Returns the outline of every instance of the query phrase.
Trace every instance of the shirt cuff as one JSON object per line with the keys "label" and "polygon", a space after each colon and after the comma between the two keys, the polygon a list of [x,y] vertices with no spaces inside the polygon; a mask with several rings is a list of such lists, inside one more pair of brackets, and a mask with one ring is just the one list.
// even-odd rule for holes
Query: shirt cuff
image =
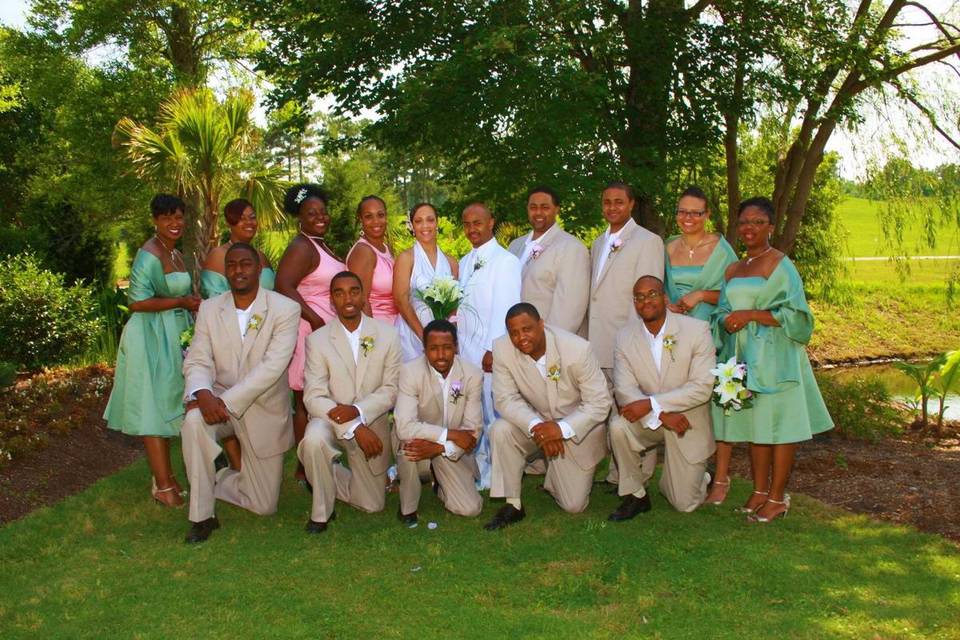
{"label": "shirt cuff", "polygon": [[197,400],[196,393],[202,390],[208,390],[213,391],[207,386],[202,386],[193,389],[185,396],[188,402],[189,401]]}
{"label": "shirt cuff", "polygon": [[533,437],[532,429],[539,424],[543,422],[542,420],[538,418],[530,421],[527,428],[528,434],[531,437]]}
{"label": "shirt cuff", "polygon": [[448,429],[444,428],[441,433],[436,442],[442,444],[446,444],[448,435]]}
{"label": "shirt cuff", "polygon": [[365,423],[364,417],[360,408],[355,405],[353,405],[357,410],[360,416],[347,424],[343,439],[348,440],[354,438],[355,432],[357,428]]}
{"label": "shirt cuff", "polygon": [[570,425],[565,421],[559,421],[558,424],[561,430],[562,436],[565,440],[573,438],[576,434]]}
{"label": "shirt cuff", "polygon": [[659,428],[662,424],[659,418],[662,411],[661,407],[654,397],[650,397],[651,410],[642,420],[643,425],[648,429],[655,430]]}
{"label": "shirt cuff", "polygon": [[462,455],[463,451],[459,446],[450,441],[443,442],[444,448],[444,452],[442,455],[447,458],[453,459],[457,458]]}

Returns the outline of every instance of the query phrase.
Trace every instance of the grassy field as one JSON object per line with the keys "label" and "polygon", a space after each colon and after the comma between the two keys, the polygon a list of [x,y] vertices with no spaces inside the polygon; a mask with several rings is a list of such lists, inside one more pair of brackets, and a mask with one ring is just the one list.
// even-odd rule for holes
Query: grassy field
{"label": "grassy field", "polygon": [[[849,254],[854,257],[887,255],[888,251],[885,247],[885,240],[881,227],[880,218],[888,204],[883,202],[857,198],[845,198],[837,207],[836,214],[843,224],[848,234],[847,241]],[[924,233],[921,223],[923,216],[922,206],[935,206],[921,203],[911,208],[911,222],[903,228],[903,246],[907,255],[960,255],[960,242],[958,242],[957,231],[949,224],[939,223],[936,246],[931,248],[922,240]]]}
{"label": "grassy field", "polygon": [[[384,513],[369,516],[338,504],[338,519],[326,534],[308,537],[302,530],[308,511],[308,495],[286,482],[278,516],[260,518],[226,505],[217,506],[223,527],[203,546],[186,546],[181,540],[187,528],[185,511],[166,510],[147,502],[147,471],[142,461],[62,503],[0,528],[0,629],[4,638],[234,638],[705,638],[955,638],[960,636],[960,551],[938,537],[852,515],[798,495],[790,517],[771,526],[750,525],[730,507],[744,501],[749,488],[736,483],[727,506],[678,515],[654,492],[654,511],[626,524],[605,521],[618,500],[598,487],[586,513],[572,516],[560,512],[530,477],[525,486],[528,519],[504,532],[485,532],[479,527],[499,505],[489,503],[479,519],[463,519],[444,513],[428,490],[421,505],[421,526],[409,531],[396,521],[397,498],[391,495]],[[439,523],[435,531],[425,527],[427,519]]]}

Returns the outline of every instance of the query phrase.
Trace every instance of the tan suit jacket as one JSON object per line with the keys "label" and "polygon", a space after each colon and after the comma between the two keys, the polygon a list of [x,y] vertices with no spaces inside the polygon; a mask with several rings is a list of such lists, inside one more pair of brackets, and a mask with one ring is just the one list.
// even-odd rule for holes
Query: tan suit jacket
{"label": "tan suit jacket", "polygon": [[608,369],[613,367],[614,344],[617,333],[635,313],[632,300],[633,287],[639,276],[654,275],[662,280],[664,276],[664,246],[661,238],[629,219],[619,235],[623,245],[615,252],[609,254],[602,271],[598,273],[599,263],[607,238],[604,232],[594,242],[590,250],[592,268],[590,301],[585,334],[593,347],[602,368]]}
{"label": "tan suit jacket", "polygon": [[[590,286],[590,261],[588,249],[580,240],[555,225],[538,240],[544,250],[536,257],[531,256],[522,266],[521,300],[534,305],[546,323],[570,332],[577,332],[583,323],[588,305]],[[522,260],[527,234],[514,240],[507,249]]]}
{"label": "tan suit jacket", "polygon": [[[451,393],[441,398],[441,387],[439,381],[424,355],[403,365],[401,369],[399,391],[394,414],[398,438],[402,440],[423,439],[437,442],[445,429],[471,430],[478,438],[483,428],[481,399],[483,382],[483,373],[479,368],[456,357],[447,376],[451,383],[460,382],[462,396],[454,401]],[[444,403],[447,403],[447,421],[444,425],[443,416]]]}
{"label": "tan suit jacket", "polygon": [[634,401],[650,397],[654,397],[664,412],[683,412],[692,427],[680,438],[672,431],[666,429],[663,436],[679,450],[688,463],[699,463],[710,457],[715,449],[715,445],[709,408],[714,378],[710,372],[716,365],[715,349],[707,322],[667,311],[664,335],[675,337],[676,343],[671,351],[664,347],[658,372],[648,343],[642,332],[641,321],[636,318],[618,333],[616,341],[614,375],[615,394],[620,407]]}
{"label": "tan suit jacket", "polygon": [[[311,418],[320,418],[330,422],[337,437],[343,439],[350,423],[341,425],[330,421],[326,414],[338,404],[355,405],[362,412],[366,425],[376,433],[384,445],[384,453],[388,450],[391,444],[387,414],[396,402],[401,358],[399,338],[396,329],[380,321],[364,316],[361,325],[361,338],[372,337],[375,345],[366,354],[361,348],[356,362],[344,328],[337,317],[308,336],[306,340],[306,354],[304,404]],[[390,455],[381,455],[369,460],[373,474],[382,474],[389,465]]]}
{"label": "tan suit jacket", "polygon": [[229,411],[239,421],[239,428],[245,429],[254,453],[261,458],[279,455],[294,445],[286,371],[296,343],[300,312],[299,305],[280,294],[261,288],[253,303],[253,317],[258,316],[262,320],[258,328],[248,328],[245,340],[241,336],[232,292],[227,292],[205,301],[200,306],[193,339],[183,366],[186,393],[206,388],[221,398]]}
{"label": "tan suit jacket", "polygon": [[612,405],[604,376],[588,343],[574,334],[550,326],[546,328],[546,365],[548,370],[559,366],[559,381],[545,379],[540,373],[534,360],[514,347],[507,335],[494,341],[493,358],[493,394],[496,408],[503,418],[525,431],[530,422],[543,420],[566,421],[576,435],[565,442],[566,454],[572,457],[582,470],[591,470],[607,454],[605,421]]}

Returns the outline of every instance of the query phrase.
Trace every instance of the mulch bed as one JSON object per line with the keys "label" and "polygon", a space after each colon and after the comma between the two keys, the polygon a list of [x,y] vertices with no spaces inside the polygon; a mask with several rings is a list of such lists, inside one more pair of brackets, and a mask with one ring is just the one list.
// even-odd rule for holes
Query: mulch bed
{"label": "mulch bed", "polygon": [[[0,466],[0,523],[20,518],[34,509],[58,502],[143,456],[140,441],[106,429],[101,417],[109,394],[110,368],[89,367],[76,370],[57,370],[19,381],[14,388],[0,392],[0,450],[18,450],[12,460]],[[915,432],[874,443],[827,436],[801,446],[790,486],[791,491],[811,495],[827,503],[887,521],[910,525],[960,543],[960,432],[954,425],[937,444]],[[732,473],[749,479],[749,462],[745,446],[735,448]]]}

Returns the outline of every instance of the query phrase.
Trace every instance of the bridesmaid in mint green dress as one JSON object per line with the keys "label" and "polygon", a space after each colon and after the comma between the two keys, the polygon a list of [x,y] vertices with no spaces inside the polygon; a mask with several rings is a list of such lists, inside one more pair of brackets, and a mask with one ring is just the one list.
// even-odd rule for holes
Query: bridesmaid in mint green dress
{"label": "bridesmaid in mint green dress", "polygon": [[699,187],[691,186],[682,193],[676,209],[676,220],[681,234],[668,239],[666,247],[665,290],[670,301],[669,309],[676,313],[681,313],[709,322],[717,302],[727,266],[739,260],[735,251],[721,234],[707,232],[705,226],[710,214],[707,197]]}
{"label": "bridesmaid in mint green dress", "polygon": [[181,333],[192,325],[191,313],[198,309],[201,299],[192,293],[192,282],[181,255],[174,246],[184,232],[184,203],[176,196],[161,194],[152,199],[151,208],[157,233],[138,250],[133,263],[128,291],[129,308],[132,314],[125,326],[120,341],[113,387],[104,415],[109,428],[142,438],[153,478],[152,495],[157,502],[167,506],[183,505],[182,489],[173,474],[169,446],[170,439],[178,435],[184,414]]}
{"label": "bridesmaid in mint green dress", "polygon": [[[785,492],[798,444],[834,427],[819,390],[805,348],[812,335],[814,320],[806,300],[800,276],[790,259],[768,244],[774,228],[775,213],[772,203],[767,198],[753,198],[740,203],[738,219],[739,235],[746,249],[747,257],[727,268],[725,283],[713,319],[713,332],[721,363],[733,357],[747,365],[747,387],[753,394],[751,407],[726,411],[712,404],[715,436],[720,443],[749,442],[754,491],[742,509],[755,522],[767,522],[786,515],[791,503]],[[725,461],[718,460],[718,478],[721,462],[728,468],[729,459]]]}
{"label": "bridesmaid in mint green dress", "polygon": [[[251,244],[258,230],[258,218],[251,202],[243,198],[230,201],[224,208],[224,217],[230,232],[228,241],[209,252],[200,273],[200,289],[202,297],[206,300],[231,290],[224,274],[224,260],[227,249],[236,242]],[[275,273],[265,255],[261,251],[260,256],[263,267],[260,278],[260,287],[270,290],[274,290]]]}

